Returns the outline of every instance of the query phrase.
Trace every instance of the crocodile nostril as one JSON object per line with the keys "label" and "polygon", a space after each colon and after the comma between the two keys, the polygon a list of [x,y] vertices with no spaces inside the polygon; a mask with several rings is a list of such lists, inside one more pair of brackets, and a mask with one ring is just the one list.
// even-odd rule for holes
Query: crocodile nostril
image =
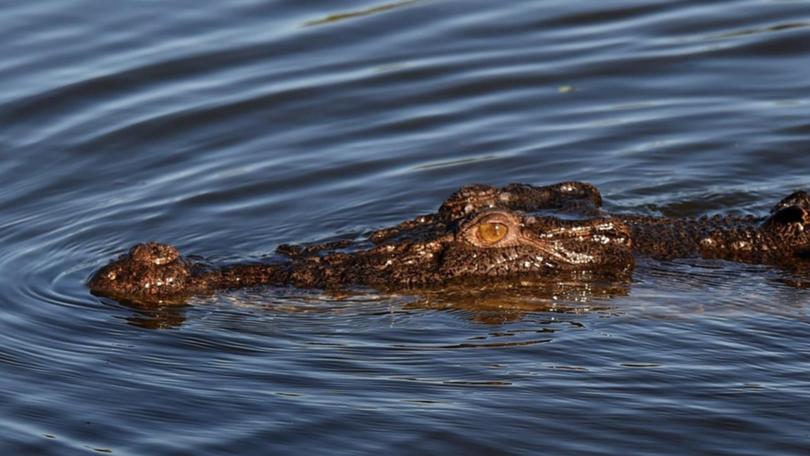
{"label": "crocodile nostril", "polygon": [[171,262],[177,259],[180,255],[178,250],[174,247],[170,245],[150,242],[145,244],[139,244],[135,246],[130,250],[129,254],[133,261],[144,264],[148,264],[163,265]]}

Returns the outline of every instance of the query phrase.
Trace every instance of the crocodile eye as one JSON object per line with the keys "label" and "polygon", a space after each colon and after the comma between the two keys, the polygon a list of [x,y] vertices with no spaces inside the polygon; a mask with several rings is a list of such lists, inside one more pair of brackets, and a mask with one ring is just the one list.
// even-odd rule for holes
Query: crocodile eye
{"label": "crocodile eye", "polygon": [[505,238],[508,233],[508,228],[506,224],[495,222],[487,222],[479,225],[477,230],[479,239],[488,244],[494,244]]}

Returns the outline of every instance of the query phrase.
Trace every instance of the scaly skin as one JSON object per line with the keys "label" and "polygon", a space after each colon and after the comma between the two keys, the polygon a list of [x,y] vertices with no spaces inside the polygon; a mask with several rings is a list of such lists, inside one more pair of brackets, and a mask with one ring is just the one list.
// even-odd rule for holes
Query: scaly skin
{"label": "scaly skin", "polygon": [[711,259],[723,259],[731,261],[789,266],[804,263],[810,248],[810,195],[802,191],[798,191],[781,200],[771,211],[770,215],[765,219],[749,216],[718,216],[693,219],[685,218],[661,218],[627,215],[615,216],[631,227],[635,253],[661,259],[700,257]]}
{"label": "scaly skin", "polygon": [[[430,288],[458,284],[509,283],[585,273],[625,274],[633,269],[635,253],[665,259],[696,256],[753,263],[788,265],[801,261],[810,248],[810,235],[804,232],[810,225],[810,196],[799,191],[781,201],[766,219],[730,216],[694,219],[676,219],[629,215],[603,215],[600,210],[602,198],[595,186],[575,181],[540,187],[515,183],[500,189],[483,185],[466,186],[452,195],[434,212],[373,233],[367,239],[356,242],[347,240],[304,246],[281,245],[277,250],[279,259],[274,262],[215,266],[189,260],[170,245],[154,243],[139,244],[95,273],[87,284],[94,294],[137,303],[181,302],[188,296],[226,289],[264,285],[309,288],[334,288],[368,286],[384,290]],[[577,214],[579,219],[560,218],[565,214]],[[544,215],[542,211],[555,211],[558,216]]]}

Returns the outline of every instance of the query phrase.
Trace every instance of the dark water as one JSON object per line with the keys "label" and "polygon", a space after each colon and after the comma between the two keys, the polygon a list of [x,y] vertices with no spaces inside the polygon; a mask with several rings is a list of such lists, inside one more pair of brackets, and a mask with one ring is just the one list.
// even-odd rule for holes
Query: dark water
{"label": "dark water", "polygon": [[795,285],[803,279],[773,268],[698,261],[640,262],[631,283],[602,288],[564,283],[554,295],[487,294],[418,296],[360,293],[343,296],[307,290],[245,290],[196,299],[183,309],[137,310],[91,296],[82,283],[94,269],[135,242],[158,239],[214,260],[257,258],[281,244],[363,232],[434,210],[442,199],[462,184],[588,180],[601,188],[611,210],[671,215],[760,214],[786,193],[810,184],[810,1],[635,2],[321,1],[44,1],[3,3],[0,34],[0,453],[49,455],[322,454],[706,454],[719,455],[808,454],[810,447],[810,292]]}

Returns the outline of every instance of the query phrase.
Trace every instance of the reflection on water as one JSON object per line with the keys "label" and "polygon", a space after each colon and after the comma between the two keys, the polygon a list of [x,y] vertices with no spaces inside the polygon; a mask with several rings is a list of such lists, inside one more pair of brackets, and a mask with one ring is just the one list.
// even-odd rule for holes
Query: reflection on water
{"label": "reflection on water", "polygon": [[391,294],[366,289],[341,292],[263,288],[199,296],[183,306],[132,307],[91,296],[84,284],[91,272],[128,245],[149,240],[167,242],[218,263],[267,259],[279,244],[354,237],[436,209],[436,204],[463,184],[586,180],[601,188],[609,211],[686,216],[766,213],[776,199],[810,185],[810,106],[807,56],[810,16],[806,2],[747,0],[720,2],[490,2],[372,1],[106,2],[95,0],[8,2],[0,21],[0,315],[0,453],[55,455],[97,453],[126,455],[339,453],[344,454],[808,454],[810,322],[807,271],[700,261],[641,261],[628,280],[529,284],[511,289],[460,289]]}
{"label": "reflection on water", "polygon": [[184,312],[186,306],[175,304],[168,305],[155,305],[147,307],[142,307],[134,305],[129,306],[133,311],[131,316],[127,317],[127,322],[134,326],[146,329],[171,329],[180,327],[185,320]]}
{"label": "reflection on water", "polygon": [[730,39],[766,33],[778,32],[801,28],[805,28],[810,26],[810,22],[791,22],[789,23],[777,24],[764,27],[749,28],[716,35],[709,35],[698,37],[693,37],[693,40],[698,41],[705,41]]}
{"label": "reflection on water", "polygon": [[407,0],[396,2],[388,3],[351,12],[331,14],[321,19],[307,21],[304,25],[307,26],[312,26],[328,24],[354,18],[373,15],[386,12],[398,8],[402,8],[421,0]]}
{"label": "reflection on water", "polygon": [[496,325],[520,320],[527,315],[541,313],[554,313],[576,314],[593,311],[604,312],[611,309],[609,301],[612,297],[628,295],[630,288],[629,276],[621,280],[573,280],[553,282],[525,283],[510,287],[454,288],[443,288],[439,290],[413,290],[404,294],[380,294],[372,290],[345,290],[311,291],[286,288],[276,289],[269,287],[223,292],[222,298],[202,297],[193,299],[187,304],[142,304],[127,302],[120,303],[133,311],[127,320],[132,325],[148,329],[170,329],[180,327],[185,320],[186,311],[192,305],[205,305],[213,299],[223,299],[231,306],[259,309],[269,312],[319,314],[341,313],[347,311],[374,312],[381,304],[386,306],[383,313],[435,310],[450,311],[476,322]]}

